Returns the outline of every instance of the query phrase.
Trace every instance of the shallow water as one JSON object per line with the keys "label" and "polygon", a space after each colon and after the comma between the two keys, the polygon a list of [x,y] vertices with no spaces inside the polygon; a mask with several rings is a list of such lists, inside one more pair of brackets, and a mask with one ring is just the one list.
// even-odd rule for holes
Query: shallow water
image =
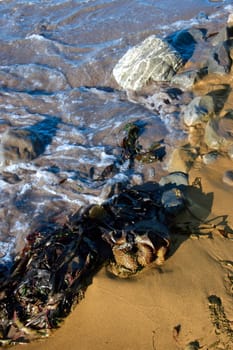
{"label": "shallow water", "polygon": [[[64,220],[65,216],[75,212],[80,206],[104,201],[106,183],[143,181],[156,180],[166,171],[166,157],[163,163],[154,163],[146,168],[137,163],[134,169],[130,168],[128,163],[119,163],[120,145],[120,134],[127,123],[135,121],[149,125],[152,131],[148,137],[156,141],[163,139],[168,153],[170,149],[175,148],[186,136],[178,116],[168,112],[157,113],[127,99],[126,93],[120,90],[112,75],[112,69],[121,56],[131,47],[151,34],[157,34],[163,37],[177,30],[202,25],[208,26],[209,20],[217,26],[226,21],[228,14],[232,10],[231,1],[185,0],[175,4],[170,0],[128,1],[91,0],[81,1],[0,1],[0,97],[1,125],[8,124],[19,127],[26,127],[37,132],[45,145],[44,152],[31,162],[14,162],[8,165],[2,164],[0,178],[1,195],[0,200],[0,255],[2,267],[9,266],[13,255],[24,245],[25,237],[31,232],[44,226],[53,225]],[[99,180],[103,170],[114,162],[117,171],[107,179]]]}

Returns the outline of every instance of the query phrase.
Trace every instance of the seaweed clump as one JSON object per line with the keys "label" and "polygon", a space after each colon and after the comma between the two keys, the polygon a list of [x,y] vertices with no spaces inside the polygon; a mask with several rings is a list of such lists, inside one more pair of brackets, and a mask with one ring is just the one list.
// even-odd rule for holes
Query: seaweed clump
{"label": "seaweed clump", "polygon": [[135,160],[144,163],[151,163],[157,161],[162,161],[165,155],[166,155],[165,148],[163,144],[163,140],[154,142],[148,147],[144,149],[139,140],[139,136],[143,133],[143,126],[139,125],[135,122],[136,123],[130,123],[126,124],[125,129],[126,136],[123,138],[121,146],[123,151],[123,159],[129,159],[131,162],[131,166]]}
{"label": "seaweed clump", "polygon": [[50,330],[59,327],[60,323],[83,297],[86,289],[91,282],[94,275],[103,265],[107,266],[108,271],[116,276],[125,278],[133,276],[152,264],[162,264],[170,243],[169,216],[172,220],[172,215],[167,210],[162,199],[164,187],[154,183],[148,188],[142,187],[126,188],[116,197],[101,205],[93,205],[80,209],[68,219],[64,225],[58,228],[37,231],[27,236],[27,244],[21,253],[15,258],[15,263],[8,277],[1,278],[0,297],[0,346],[8,345],[48,336]]}

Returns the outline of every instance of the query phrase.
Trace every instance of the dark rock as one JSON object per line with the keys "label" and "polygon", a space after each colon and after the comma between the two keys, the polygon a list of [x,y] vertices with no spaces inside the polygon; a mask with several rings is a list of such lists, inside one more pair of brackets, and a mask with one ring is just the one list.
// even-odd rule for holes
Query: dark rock
{"label": "dark rock", "polygon": [[188,30],[183,30],[173,33],[167,37],[166,38],[166,39],[175,49],[181,56],[184,62],[187,62],[192,56],[195,49],[195,46],[197,42],[197,40],[201,40],[203,37],[203,33],[201,30],[197,29],[192,29]]}
{"label": "dark rock", "polygon": [[35,158],[44,151],[44,145],[37,133],[31,130],[26,129],[14,128],[10,128],[5,131],[1,138],[0,151],[0,158],[2,163],[5,164],[12,161],[17,161],[21,160],[25,161],[29,161]]}
{"label": "dark rock", "polygon": [[212,120],[208,122],[206,127],[205,130],[205,134],[204,139],[206,143],[209,148],[218,150],[227,151],[233,144],[233,112],[228,112],[224,117]]}
{"label": "dark rock", "polygon": [[209,73],[212,73],[225,74],[229,73],[231,68],[232,62],[230,55],[230,50],[228,41],[224,41],[217,45],[214,49],[209,58],[207,62],[208,70]]}
{"label": "dark rock", "polygon": [[227,39],[233,39],[233,14],[231,13],[228,18],[226,30],[227,35]]}
{"label": "dark rock", "polygon": [[213,100],[211,96],[205,95],[207,96],[201,97],[195,97],[184,110],[183,112],[183,116],[184,122],[187,126],[193,126],[197,124],[199,124],[203,122],[207,122],[213,115],[214,111],[214,104]]}
{"label": "dark rock", "polygon": [[231,186],[233,186],[233,171],[231,170],[229,170],[224,173],[222,181],[227,184]]}
{"label": "dark rock", "polygon": [[166,213],[174,215],[178,214],[184,207],[184,197],[182,196],[182,192],[177,188],[173,188],[164,192],[163,192],[161,200],[163,206]]}
{"label": "dark rock", "polygon": [[154,123],[149,123],[144,126],[142,133],[140,133],[138,139],[138,143],[140,147],[141,152],[148,152],[152,150],[154,148],[158,147],[163,143],[161,139],[161,138],[165,137],[168,133],[164,125],[158,125]]}
{"label": "dark rock", "polygon": [[[224,107],[225,103],[226,102],[228,98],[230,93],[231,93],[231,89],[230,85],[226,84],[223,84],[219,86],[219,88],[208,93],[206,96],[210,96],[212,99],[211,105],[213,101],[214,104],[214,112],[215,114],[219,114]],[[209,103],[207,104],[206,104],[208,100],[204,102],[207,108],[211,107],[212,108]],[[203,98],[202,96],[202,100],[203,102]],[[210,100],[209,101],[210,103]]]}
{"label": "dark rock", "polygon": [[174,76],[171,80],[171,84],[175,85],[182,89],[182,90],[186,90],[190,89],[199,78],[199,73],[194,71],[187,71],[185,72],[179,73]]}
{"label": "dark rock", "polygon": [[7,172],[3,171],[2,173],[2,177],[4,180],[5,181],[11,184],[15,184],[21,181],[20,177],[16,174],[9,172]]}
{"label": "dark rock", "polygon": [[177,110],[177,106],[176,105],[179,98],[183,91],[177,87],[169,88],[165,88],[158,83],[156,86],[151,84],[147,90],[146,88],[138,92],[127,91],[127,96],[129,100],[135,103],[140,104],[147,108],[147,109],[151,110],[157,114],[161,113],[171,113]]}
{"label": "dark rock", "polygon": [[56,69],[37,64],[18,64],[16,65],[1,67],[0,74],[0,86],[20,91],[41,91],[52,92],[62,90],[69,88],[66,78],[63,73]]}

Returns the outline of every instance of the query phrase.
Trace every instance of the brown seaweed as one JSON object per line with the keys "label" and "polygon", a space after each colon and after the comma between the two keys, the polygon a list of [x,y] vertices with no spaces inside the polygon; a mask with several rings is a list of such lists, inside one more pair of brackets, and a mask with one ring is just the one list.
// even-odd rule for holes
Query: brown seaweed
{"label": "brown seaweed", "polygon": [[123,151],[123,159],[130,159],[132,163],[135,159],[140,162],[147,163],[151,163],[157,161],[162,161],[166,153],[165,151],[165,147],[163,144],[163,140],[156,142],[152,143],[148,149],[143,149],[143,148],[139,141],[139,137],[143,132],[143,126],[140,126],[135,123],[128,123],[125,127],[126,136],[123,138],[121,146]]}
{"label": "brown seaweed", "polygon": [[9,275],[1,279],[0,296],[0,345],[12,344],[28,341],[43,336],[47,336],[50,329],[59,327],[60,323],[83,297],[86,289],[91,282],[94,274],[105,264],[110,272],[119,277],[125,278],[133,276],[152,264],[161,264],[170,245],[170,226],[172,218],[167,215],[161,200],[164,188],[154,183],[150,190],[143,187],[125,188],[117,197],[100,205],[93,205],[80,209],[58,228],[42,229],[32,233],[27,238],[27,243],[22,252],[15,258],[15,262]]}

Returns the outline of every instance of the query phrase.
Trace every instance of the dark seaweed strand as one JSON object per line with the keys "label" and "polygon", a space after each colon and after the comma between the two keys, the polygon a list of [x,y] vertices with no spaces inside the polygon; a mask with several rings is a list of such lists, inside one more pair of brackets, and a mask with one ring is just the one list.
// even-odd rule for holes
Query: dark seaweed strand
{"label": "dark seaweed strand", "polygon": [[[156,249],[164,245],[168,245],[168,235],[156,232],[156,227],[148,229],[149,221],[153,227],[155,220],[169,226],[169,220],[161,203],[162,190],[156,183],[152,190],[146,191],[144,186],[125,189],[113,200],[95,209],[94,205],[82,209],[68,219],[67,223],[59,228],[34,232],[28,236],[26,246],[17,258],[10,275],[2,284],[0,290],[0,344],[10,344],[28,341],[47,334],[47,330],[58,327],[63,318],[67,316],[71,310],[82,298],[96,271],[104,264],[115,263],[112,250],[114,243],[102,237],[114,234],[116,238],[126,231],[129,245],[134,242],[134,236],[143,235],[142,226],[147,223],[146,233]],[[135,273],[135,271],[129,271],[129,275]],[[132,249],[131,254],[135,253]]]}
{"label": "dark seaweed strand", "polygon": [[78,223],[75,229],[66,226],[47,237],[40,233],[35,233],[33,238],[31,236],[19,259],[19,262],[15,264],[11,276],[1,287],[0,314],[0,344],[4,345],[35,338],[35,332],[25,331],[30,329],[37,331],[38,336],[43,336],[41,330],[51,328],[56,328],[59,324],[62,318],[68,315],[73,305],[80,301],[93,275],[102,263],[101,258],[94,249],[94,245],[84,238],[84,232],[82,224]]}

